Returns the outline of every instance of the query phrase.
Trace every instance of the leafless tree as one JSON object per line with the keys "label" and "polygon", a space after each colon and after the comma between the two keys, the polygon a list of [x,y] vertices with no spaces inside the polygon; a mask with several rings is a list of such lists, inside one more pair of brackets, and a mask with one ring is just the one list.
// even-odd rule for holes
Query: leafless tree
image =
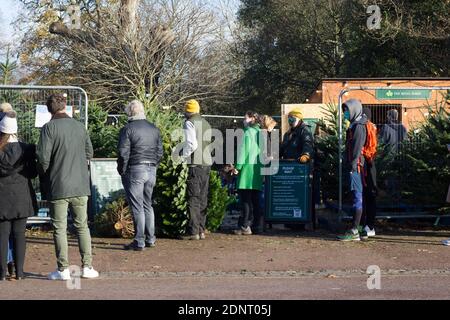
{"label": "leafless tree", "polygon": [[[236,79],[236,73],[230,65],[229,49],[230,41],[225,41],[225,27],[218,14],[206,0],[120,0],[113,6],[109,1],[78,1],[82,8],[82,27],[78,30],[71,29],[64,23],[65,13],[58,11],[58,19],[47,25],[51,35],[46,39],[52,48],[41,48],[52,65],[44,63],[47,73],[56,74],[71,82],[86,86],[93,97],[104,105],[113,108],[134,97],[143,99],[145,97],[160,104],[174,106],[181,105],[186,99],[194,98],[212,101],[227,99],[231,95],[229,91],[230,84]],[[55,2],[68,4],[68,1],[51,1],[57,10],[65,5],[55,6]]]}

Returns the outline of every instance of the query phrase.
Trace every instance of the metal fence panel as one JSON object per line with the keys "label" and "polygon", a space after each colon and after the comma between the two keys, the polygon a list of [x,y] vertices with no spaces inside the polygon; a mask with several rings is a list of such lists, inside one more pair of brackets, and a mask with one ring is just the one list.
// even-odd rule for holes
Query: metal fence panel
{"label": "metal fence panel", "polygon": [[[39,139],[40,129],[35,127],[36,113],[36,109],[38,105],[45,106],[47,98],[52,94],[61,93],[66,95],[67,99],[67,105],[73,107],[73,117],[83,123],[87,130],[88,120],[88,100],[86,92],[82,88],[69,86],[26,86],[0,85],[0,103],[6,102],[11,104],[18,115],[19,140],[26,143],[37,144]],[[35,178],[33,185],[36,191],[38,200],[39,209],[38,216],[28,220],[32,223],[43,223],[48,221],[49,208],[47,202],[41,199],[39,181]]]}

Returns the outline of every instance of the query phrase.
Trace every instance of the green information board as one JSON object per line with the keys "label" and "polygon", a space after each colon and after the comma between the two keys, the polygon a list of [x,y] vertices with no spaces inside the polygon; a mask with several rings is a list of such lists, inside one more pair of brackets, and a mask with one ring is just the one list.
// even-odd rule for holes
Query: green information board
{"label": "green information board", "polygon": [[304,165],[294,162],[282,161],[279,165],[278,173],[270,176],[266,176],[266,182],[265,195],[266,207],[265,218],[266,222],[291,222],[312,223],[311,200],[311,190],[310,165]]}
{"label": "green information board", "polygon": [[110,199],[112,194],[123,189],[121,178],[117,171],[117,164],[116,159],[95,159],[91,161],[91,182],[92,204],[92,213],[95,215],[101,212]]}
{"label": "green information board", "polygon": [[426,100],[431,98],[431,90],[423,89],[377,89],[376,92],[376,98],[379,100]]}

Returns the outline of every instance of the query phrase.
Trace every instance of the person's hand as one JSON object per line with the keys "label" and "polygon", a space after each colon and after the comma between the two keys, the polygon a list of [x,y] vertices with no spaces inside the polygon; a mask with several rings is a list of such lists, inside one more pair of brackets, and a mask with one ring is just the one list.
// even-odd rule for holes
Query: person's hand
{"label": "person's hand", "polygon": [[303,155],[299,158],[299,162],[303,164],[307,163],[307,161],[308,163],[310,159],[309,155]]}
{"label": "person's hand", "polygon": [[232,172],[233,175],[238,175],[239,173],[240,172],[236,169],[235,168]]}

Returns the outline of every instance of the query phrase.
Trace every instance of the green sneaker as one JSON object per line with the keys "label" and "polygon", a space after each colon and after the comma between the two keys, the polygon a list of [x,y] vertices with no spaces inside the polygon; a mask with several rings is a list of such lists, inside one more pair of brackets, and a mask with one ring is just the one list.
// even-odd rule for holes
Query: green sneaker
{"label": "green sneaker", "polygon": [[357,233],[356,234],[351,231],[349,231],[344,234],[345,235],[339,236],[338,235],[338,240],[344,242],[359,241],[361,240],[359,232]]}
{"label": "green sneaker", "polygon": [[363,240],[367,240],[369,239],[369,235],[367,231],[364,228],[363,230],[359,232],[360,236],[360,239]]}

